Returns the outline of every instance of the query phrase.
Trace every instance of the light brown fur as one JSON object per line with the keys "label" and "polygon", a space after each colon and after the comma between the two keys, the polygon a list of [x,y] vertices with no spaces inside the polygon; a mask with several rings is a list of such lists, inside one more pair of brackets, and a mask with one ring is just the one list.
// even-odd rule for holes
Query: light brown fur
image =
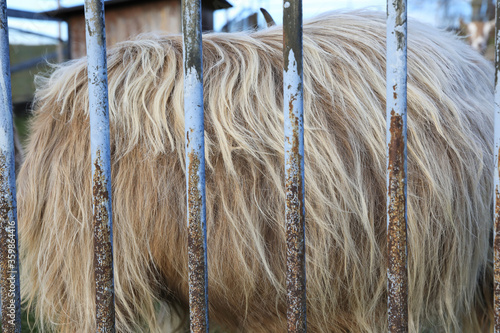
{"label": "light brown fur", "polygon": [[[385,137],[385,16],[368,12],[325,14],[304,24],[305,159],[308,323],[309,332],[387,332],[386,304]],[[479,332],[489,325],[491,316],[490,241],[492,214],[492,162],[493,67],[455,37],[410,21],[408,61],[408,144],[409,304],[410,332]],[[285,332],[284,143],[282,97],[282,27],[274,27],[261,32],[204,35],[204,82],[207,168],[206,173],[210,320],[231,332]],[[181,315],[187,311],[187,243],[185,199],[182,45],[180,36],[145,35],[108,51],[112,159],[115,277],[118,332],[161,331],[162,321],[174,307]],[[39,84],[31,134],[18,184],[18,196],[22,259],[22,289],[24,301],[34,309],[41,324],[63,332],[91,332],[95,328],[93,275],[91,181],[86,61],[82,59],[64,65]]]}
{"label": "light brown fur", "polygon": [[471,21],[470,23],[466,23],[460,18],[460,24],[461,28],[464,32],[467,37],[467,42],[477,51],[484,55],[488,47],[489,42],[495,31],[495,20],[487,21]]}

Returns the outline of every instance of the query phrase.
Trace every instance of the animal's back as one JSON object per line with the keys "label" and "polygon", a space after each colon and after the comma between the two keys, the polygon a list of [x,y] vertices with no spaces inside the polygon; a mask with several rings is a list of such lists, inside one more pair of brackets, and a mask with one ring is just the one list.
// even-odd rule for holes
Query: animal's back
{"label": "animal's back", "polygon": [[[386,332],[385,111],[385,16],[361,12],[325,14],[304,24],[305,157],[308,326],[309,332]],[[491,299],[482,292],[490,290],[488,265],[492,188],[492,66],[458,40],[446,34],[410,21],[408,51],[408,191],[409,297],[410,331],[480,331],[491,314]],[[281,26],[254,33],[204,35],[204,89],[205,101],[208,252],[210,319],[233,332],[284,332],[286,307],[283,157],[282,46]],[[181,37],[146,35],[110,50],[108,59],[112,158],[115,278],[118,331],[160,330],[160,303],[187,312],[187,237],[185,215],[184,130]],[[59,69],[39,87],[32,131],[18,185],[22,262],[22,289],[26,301],[36,300],[36,311],[42,321],[56,323],[62,332],[90,332],[95,325],[94,312],[91,185],[86,61],[79,60]]]}

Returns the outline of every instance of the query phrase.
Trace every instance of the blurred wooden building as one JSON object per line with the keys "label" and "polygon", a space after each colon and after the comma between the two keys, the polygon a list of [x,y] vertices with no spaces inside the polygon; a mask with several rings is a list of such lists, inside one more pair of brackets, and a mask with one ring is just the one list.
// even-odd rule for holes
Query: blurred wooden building
{"label": "blurred wooden building", "polygon": [[[108,47],[112,46],[118,42],[126,40],[143,32],[156,31],[161,31],[169,33],[181,33],[181,0],[109,0],[104,2],[105,6],[106,43]],[[42,13],[44,15],[60,19],[67,22],[68,26],[69,52],[69,58],[78,58],[86,55],[84,13],[84,5],[79,6],[63,8]],[[202,27],[204,31],[208,31],[213,30],[213,11],[221,9],[226,9],[233,6],[225,0],[202,0]]]}

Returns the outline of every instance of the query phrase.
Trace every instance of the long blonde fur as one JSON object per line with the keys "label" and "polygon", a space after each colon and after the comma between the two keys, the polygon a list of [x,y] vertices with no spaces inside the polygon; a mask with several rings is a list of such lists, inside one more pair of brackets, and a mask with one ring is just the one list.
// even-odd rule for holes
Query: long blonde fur
{"label": "long blonde fur", "polygon": [[[387,332],[386,288],[385,155],[385,20],[382,14],[368,12],[328,13],[304,23],[305,164],[307,257],[308,332]],[[491,324],[491,299],[490,226],[492,219],[492,66],[455,37],[410,20],[408,50],[408,161],[409,332],[480,332]],[[274,27],[260,32],[203,35],[209,292],[211,322],[230,332],[285,332],[286,322],[284,198],[284,144],[282,96],[282,27]],[[160,332],[165,317],[185,316],[188,305],[182,49],[181,36],[145,35],[111,49],[108,55],[117,328],[119,332]],[[30,138],[18,184],[18,196],[22,261],[22,289],[24,301],[36,314],[41,326],[63,332],[92,332],[95,326],[92,231],[91,172],[86,62],[85,58],[63,65],[39,84]]]}

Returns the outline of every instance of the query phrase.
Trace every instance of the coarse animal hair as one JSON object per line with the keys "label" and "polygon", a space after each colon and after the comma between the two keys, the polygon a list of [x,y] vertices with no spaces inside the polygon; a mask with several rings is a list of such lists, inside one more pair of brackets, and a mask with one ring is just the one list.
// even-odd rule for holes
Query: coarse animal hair
{"label": "coarse animal hair", "polygon": [[486,52],[489,42],[495,31],[495,20],[485,21],[473,21],[466,23],[460,18],[460,27],[466,33],[468,43],[477,51],[484,55]]}
{"label": "coarse animal hair", "polygon": [[[309,332],[387,332],[386,249],[385,14],[362,11],[327,13],[304,23],[305,186],[307,253],[307,323]],[[409,332],[479,332],[490,326],[492,314],[491,266],[493,66],[453,35],[410,21],[408,37],[408,215]],[[278,26],[257,32],[203,35],[209,293],[211,322],[229,332],[283,332],[286,326],[284,191],[284,164],[282,28]],[[117,332],[161,331],[162,318],[187,313],[188,304],[182,49],[181,37],[147,34],[111,49],[108,55]],[[90,145],[86,59],[81,59],[63,65],[39,84],[29,142],[18,184],[23,300],[35,311],[39,323],[62,332],[92,332],[95,327]]]}

